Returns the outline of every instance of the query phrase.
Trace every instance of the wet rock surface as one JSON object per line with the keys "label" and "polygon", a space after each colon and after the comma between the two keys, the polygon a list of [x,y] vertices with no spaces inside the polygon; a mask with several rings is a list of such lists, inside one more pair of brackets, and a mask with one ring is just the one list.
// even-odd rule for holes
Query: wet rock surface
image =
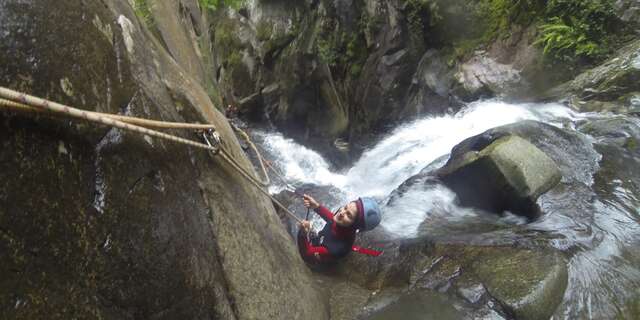
{"label": "wet rock surface", "polygon": [[377,297],[372,296],[364,307],[364,314],[369,314],[373,320],[378,315],[392,314],[392,310],[404,304],[409,304],[404,308],[416,308],[415,311],[408,312],[408,316],[417,316],[425,305],[418,307],[414,302],[402,302],[418,295],[436,295],[440,294],[446,298],[445,306],[440,306],[440,311],[448,309],[455,314],[480,315],[494,314],[500,317],[523,319],[545,319],[551,316],[562,299],[567,283],[567,266],[565,260],[561,254],[552,249],[530,248],[495,245],[472,245],[468,239],[451,242],[432,239],[415,240],[398,242],[394,245],[387,245],[384,255],[374,259],[352,254],[338,272],[375,292]]}
{"label": "wet rock surface", "polygon": [[619,113],[625,113],[634,109],[633,102],[634,97],[640,90],[640,41],[637,40],[620,49],[611,59],[598,66],[579,75],[573,80],[551,90],[548,96],[558,98],[567,98],[574,107],[583,111],[613,111]]}
{"label": "wet rock surface", "polygon": [[[353,254],[335,270],[339,274],[378,294],[381,299],[371,298],[363,310],[376,310],[372,313],[362,312],[368,316],[391,314],[409,300],[414,301],[405,308],[414,308],[416,296],[432,295],[436,292],[446,296],[447,304],[438,306],[443,310],[451,310],[475,317],[530,319],[546,319],[555,314],[564,296],[568,283],[567,254],[547,244],[541,239],[559,237],[552,234],[544,235],[523,226],[506,228],[488,223],[484,227],[483,214],[471,216],[477,225],[460,230],[451,229],[455,221],[446,222],[449,229],[439,232],[420,233],[416,239],[400,240],[385,232],[384,228],[359,235],[359,245],[384,249],[384,255],[374,258]],[[562,175],[562,182],[536,201],[544,208],[558,210],[549,202],[558,203],[558,197],[566,197],[565,192],[573,193],[575,188],[591,183],[591,175],[598,170],[599,155],[586,139],[570,131],[533,121],[526,121],[495,128],[461,143],[451,152],[454,156],[475,148],[480,150],[501,138],[517,136],[527,140],[541,150],[556,163]],[[389,202],[411,201],[402,197],[419,185],[425,188],[437,188],[442,182],[436,178],[437,167],[428,166],[423,172],[409,179],[390,196]],[[423,298],[424,303],[438,305],[436,297]],[[576,172],[575,166],[584,167],[584,172]],[[461,210],[453,208],[441,208],[441,210]],[[438,223],[431,219],[429,223]],[[416,318],[420,312],[416,310]]]}
{"label": "wet rock surface", "polygon": [[[327,313],[309,274],[268,200],[224,163],[201,151],[144,136],[70,120],[3,112],[0,116],[0,143],[6,152],[0,153],[0,274],[0,313],[7,318],[95,318],[118,319],[149,318],[167,319],[190,318],[249,319],[265,318],[327,318]],[[215,109],[205,88],[208,81],[198,76],[209,73],[198,66],[206,64],[198,58],[196,41],[183,48],[183,42],[207,24],[199,20],[197,1],[162,2],[155,9],[167,19],[160,35],[172,56],[160,45],[157,37],[136,14],[128,1],[92,2],[43,2],[7,1],[0,3],[0,51],[0,84],[84,109],[170,121],[214,123],[232,157],[250,170],[250,165],[225,118]],[[189,131],[169,131],[190,140],[199,138]],[[183,11],[165,16],[180,6]]]}
{"label": "wet rock surface", "polygon": [[447,164],[435,173],[448,187],[455,191],[462,205],[478,207],[490,211],[500,213],[507,210],[534,220],[539,214],[539,210],[535,204],[538,197],[556,185],[561,180],[561,174],[556,164],[544,153],[527,141],[517,136],[491,136],[487,141],[485,136],[472,137],[455,147]]}

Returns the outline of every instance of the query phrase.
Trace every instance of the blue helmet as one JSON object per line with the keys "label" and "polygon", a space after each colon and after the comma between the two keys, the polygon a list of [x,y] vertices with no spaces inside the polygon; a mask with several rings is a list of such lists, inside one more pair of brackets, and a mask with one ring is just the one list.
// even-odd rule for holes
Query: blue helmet
{"label": "blue helmet", "polygon": [[359,228],[363,231],[369,231],[373,229],[378,226],[381,220],[381,211],[377,203],[374,199],[367,197],[359,198],[358,201],[361,206],[358,206],[360,222],[359,223]]}

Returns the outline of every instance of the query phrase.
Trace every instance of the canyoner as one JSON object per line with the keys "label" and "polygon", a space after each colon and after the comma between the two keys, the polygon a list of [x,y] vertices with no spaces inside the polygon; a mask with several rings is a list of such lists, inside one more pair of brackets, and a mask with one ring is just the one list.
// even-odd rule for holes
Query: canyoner
{"label": "canyoner", "polygon": [[315,269],[320,270],[331,265],[340,259],[345,257],[352,251],[372,256],[379,256],[383,252],[352,245],[355,241],[356,235],[359,231],[369,231],[378,226],[381,220],[381,211],[377,203],[374,199],[366,197],[354,200],[339,208],[333,213],[328,209],[320,204],[311,196],[304,194],[303,199],[305,207],[314,210],[326,223],[322,230],[316,233],[311,230],[311,224],[308,218],[300,223],[297,237],[297,241],[300,253],[306,263]]}

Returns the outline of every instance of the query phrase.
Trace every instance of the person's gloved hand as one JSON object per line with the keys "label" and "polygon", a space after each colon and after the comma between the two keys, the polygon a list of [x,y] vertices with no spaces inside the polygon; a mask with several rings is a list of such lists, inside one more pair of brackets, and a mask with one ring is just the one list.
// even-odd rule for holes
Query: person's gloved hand
{"label": "person's gloved hand", "polygon": [[308,220],[303,220],[303,221],[299,223],[299,226],[304,229],[306,233],[309,233],[311,229],[311,222]]}
{"label": "person's gloved hand", "polygon": [[308,208],[315,209],[319,207],[320,206],[318,202],[313,198],[310,196],[306,194],[304,194],[303,197],[304,206]]}

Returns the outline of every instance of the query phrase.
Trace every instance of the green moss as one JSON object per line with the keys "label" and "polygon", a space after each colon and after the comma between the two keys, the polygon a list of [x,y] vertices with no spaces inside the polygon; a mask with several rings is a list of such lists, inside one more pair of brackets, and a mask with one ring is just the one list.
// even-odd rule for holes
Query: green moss
{"label": "green moss", "polygon": [[272,35],[273,31],[273,24],[270,22],[265,20],[261,20],[256,26],[256,35],[258,40],[261,41],[266,41],[270,39]]}
{"label": "green moss", "polygon": [[544,10],[545,1],[541,0],[523,0],[519,1],[501,0],[481,0],[479,8],[483,20],[487,23],[488,27],[484,36],[485,41],[491,40],[500,37],[507,37],[513,24],[528,25],[535,21],[541,14]]}
{"label": "green moss", "polygon": [[635,138],[631,137],[630,137],[626,139],[624,146],[627,150],[632,151],[634,151],[638,149],[638,142]]}
{"label": "green moss", "polygon": [[147,0],[134,0],[134,10],[136,14],[148,27],[152,27],[155,23],[148,3],[147,4]]}
{"label": "green moss", "polygon": [[439,13],[439,8],[437,3],[432,0],[406,0],[406,13],[410,37],[413,45],[412,47],[417,54],[423,53],[425,49],[426,39],[429,28],[434,26],[442,18]]}
{"label": "green moss", "polygon": [[221,8],[228,7],[237,10],[244,6],[247,0],[198,0],[199,4],[200,4],[201,8],[205,8],[211,10],[216,10]]}
{"label": "green moss", "polygon": [[369,16],[364,9],[359,21],[358,28],[365,36],[371,38],[380,31],[385,22],[385,18],[380,15]]}
{"label": "green moss", "polygon": [[610,50],[612,44],[621,42],[625,30],[616,16],[613,6],[613,2],[608,0],[586,0],[582,1],[564,0],[523,0],[514,2],[509,0],[481,0],[479,8],[480,14],[489,27],[483,37],[484,41],[489,41],[501,37],[508,37],[514,25],[527,26],[534,24],[540,26],[540,32],[536,43],[544,48],[545,55],[554,61],[567,62],[575,62],[580,59],[598,60],[603,58]]}
{"label": "green moss", "polygon": [[631,319],[637,319],[640,315],[640,292],[636,292],[635,297],[630,299],[626,302],[623,310],[619,310],[615,318],[616,320]]}
{"label": "green moss", "polygon": [[220,56],[224,59],[233,53],[240,51],[244,47],[239,38],[236,37],[234,33],[235,28],[233,22],[229,20],[224,20],[216,25],[214,33],[214,47],[220,51]]}
{"label": "green moss", "polygon": [[239,52],[235,51],[230,54],[227,60],[227,64],[230,69],[237,68],[241,63],[242,65],[242,57]]}
{"label": "green moss", "polygon": [[340,45],[341,41],[339,37],[334,34],[330,34],[328,37],[319,39],[316,43],[317,53],[321,60],[331,66],[335,66],[337,64],[340,53]]}
{"label": "green moss", "polygon": [[[452,58],[459,60],[463,60],[464,59],[474,52],[474,50],[481,46],[484,41],[482,38],[473,38],[471,39],[462,39],[458,41],[453,44]],[[453,64],[452,60],[449,64]]]}

